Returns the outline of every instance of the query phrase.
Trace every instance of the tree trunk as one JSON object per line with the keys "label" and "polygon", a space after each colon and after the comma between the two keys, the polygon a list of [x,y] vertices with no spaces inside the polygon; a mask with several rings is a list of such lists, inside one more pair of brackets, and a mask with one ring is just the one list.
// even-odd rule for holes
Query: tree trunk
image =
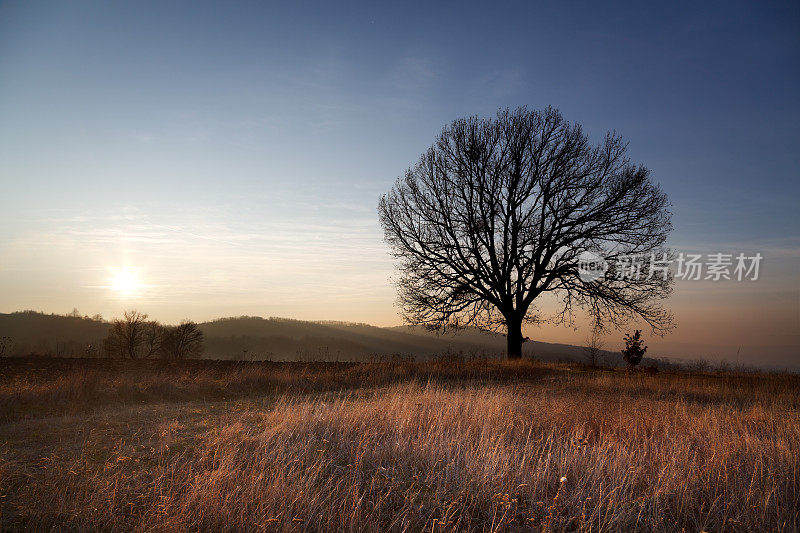
{"label": "tree trunk", "polygon": [[521,320],[509,319],[507,322],[507,357],[511,360],[520,359],[522,355],[522,350],[523,338],[521,328]]}

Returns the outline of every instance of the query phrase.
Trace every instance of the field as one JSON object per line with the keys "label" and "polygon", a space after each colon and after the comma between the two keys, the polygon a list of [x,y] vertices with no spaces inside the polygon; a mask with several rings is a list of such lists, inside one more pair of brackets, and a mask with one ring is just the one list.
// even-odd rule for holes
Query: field
{"label": "field", "polygon": [[783,375],[628,373],[531,362],[461,361],[365,363],[228,363],[195,361],[170,366],[155,361],[2,359],[0,367],[0,530],[106,530],[435,531],[577,530],[582,531],[798,531],[800,523],[800,377]]}

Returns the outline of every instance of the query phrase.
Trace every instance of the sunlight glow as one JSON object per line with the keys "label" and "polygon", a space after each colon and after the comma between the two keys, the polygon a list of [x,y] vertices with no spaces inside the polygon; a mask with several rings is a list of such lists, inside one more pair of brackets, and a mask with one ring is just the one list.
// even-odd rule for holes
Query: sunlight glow
{"label": "sunlight glow", "polygon": [[110,286],[111,289],[120,296],[124,298],[129,298],[135,296],[139,291],[142,285],[141,284],[136,270],[128,267],[119,269],[115,269],[113,275]]}

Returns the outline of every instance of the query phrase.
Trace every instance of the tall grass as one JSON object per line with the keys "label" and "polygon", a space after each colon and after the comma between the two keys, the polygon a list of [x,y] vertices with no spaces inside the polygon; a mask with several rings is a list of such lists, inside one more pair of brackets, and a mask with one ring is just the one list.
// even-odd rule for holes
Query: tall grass
{"label": "tall grass", "polygon": [[[145,368],[121,374],[97,368],[80,378],[80,370],[25,380],[30,371],[11,372],[4,378],[0,398],[8,404],[15,391],[28,402],[0,426],[2,527],[14,529],[253,530],[410,530],[755,531],[794,531],[800,529],[800,403],[796,376],[631,375],[533,363],[456,363],[328,365]],[[55,400],[74,403],[70,409],[40,405]],[[102,399],[103,406],[79,398]]]}

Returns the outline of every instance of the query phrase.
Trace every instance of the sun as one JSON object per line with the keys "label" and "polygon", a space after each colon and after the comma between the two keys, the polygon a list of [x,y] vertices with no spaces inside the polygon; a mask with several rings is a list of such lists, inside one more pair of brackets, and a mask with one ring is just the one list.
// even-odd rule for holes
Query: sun
{"label": "sun", "polygon": [[123,297],[131,297],[138,293],[141,287],[137,272],[134,268],[125,268],[117,269],[115,270],[111,281],[110,288],[119,295]]}

